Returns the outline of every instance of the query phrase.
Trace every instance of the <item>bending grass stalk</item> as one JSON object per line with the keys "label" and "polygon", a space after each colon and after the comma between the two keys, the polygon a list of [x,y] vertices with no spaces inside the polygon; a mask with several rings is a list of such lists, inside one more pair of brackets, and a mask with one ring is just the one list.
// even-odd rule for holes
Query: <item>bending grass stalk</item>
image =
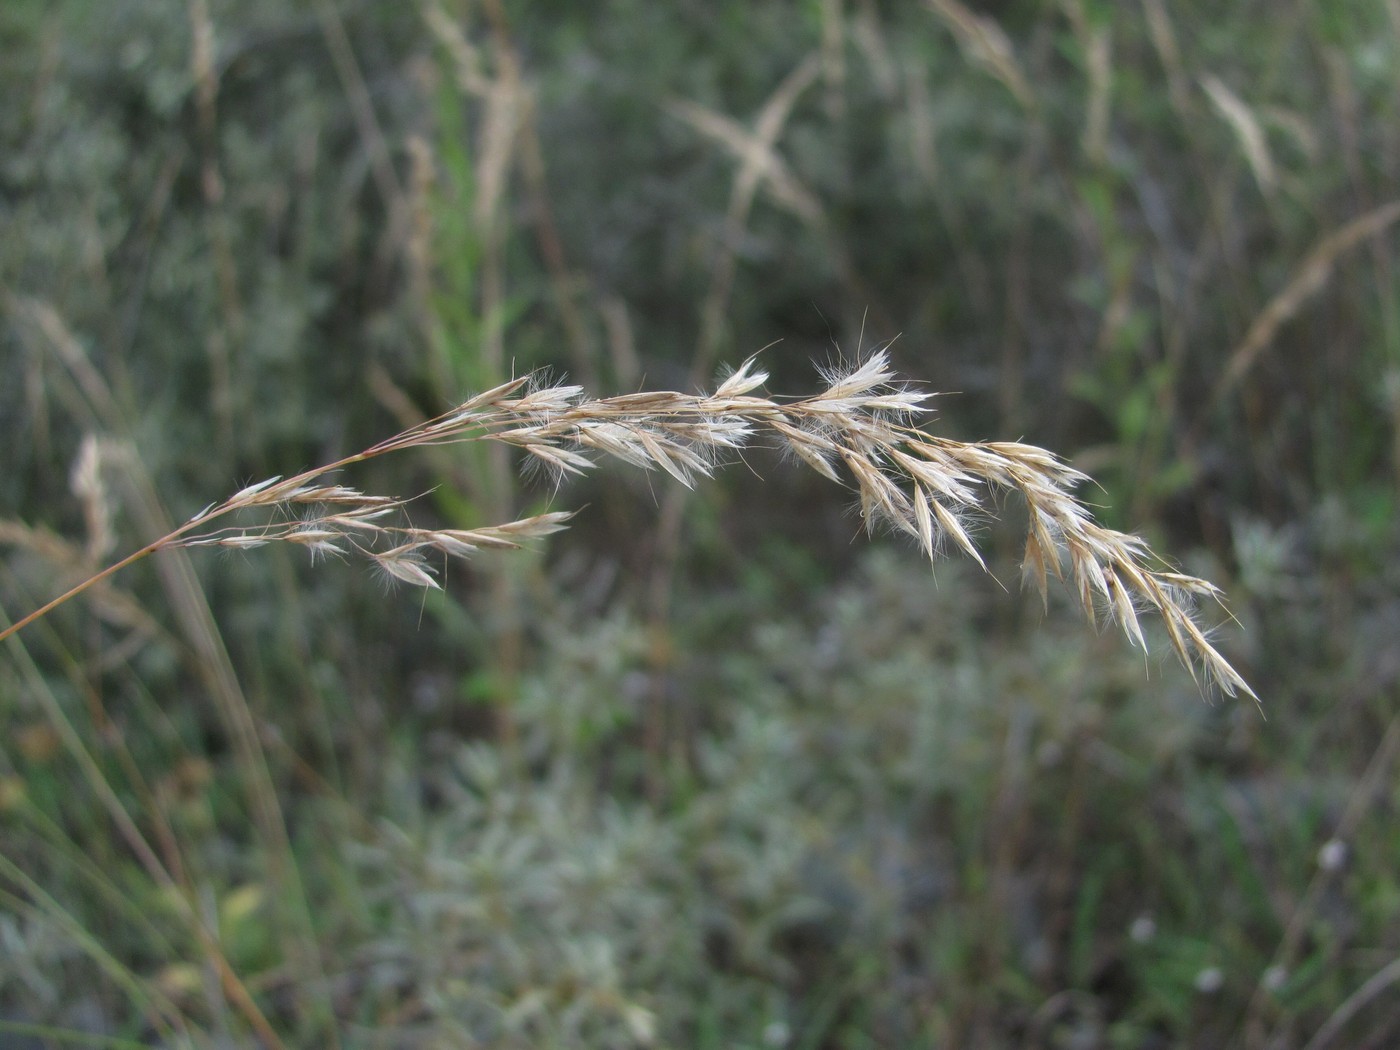
{"label": "bending grass stalk", "polygon": [[[517,449],[557,479],[586,472],[600,453],[645,469],[660,468],[688,487],[763,434],[833,483],[854,485],[867,530],[886,527],[909,534],[932,561],[953,545],[984,565],[968,531],[972,519],[989,513],[990,497],[1012,490],[1024,498],[1030,515],[1023,571],[1044,597],[1051,573],[1070,584],[1089,617],[1118,624],[1133,644],[1147,650],[1139,614],[1150,612],[1161,618],[1173,649],[1199,684],[1259,699],[1244,679],[1211,644],[1194,608],[1200,598],[1222,602],[1221,592],[1210,582],[1169,570],[1140,537],[1100,527],[1072,491],[1089,478],[1044,449],[1016,442],[960,442],[931,435],[917,424],[929,415],[929,395],[898,381],[883,350],[856,366],[823,372],[826,388],[812,397],[781,401],[757,394],[768,378],[752,357],[708,395],[652,391],[591,400],[578,386],[547,385],[537,375],[519,378],[473,396],[453,409],[351,456],[289,478],[275,477],[250,485],[61,595],[0,633],[0,641],[130,564],[165,548],[209,546],[249,549],[275,542],[299,543],[313,558],[368,557],[386,576],[419,586],[438,588],[428,555],[467,557],[482,549],[511,549],[566,527],[570,512],[555,512],[477,529],[420,529],[394,524],[405,501],[367,494],[329,480],[330,475],[361,461],[416,447],[491,440]],[[262,511],[262,524],[211,525],[239,511]]]}

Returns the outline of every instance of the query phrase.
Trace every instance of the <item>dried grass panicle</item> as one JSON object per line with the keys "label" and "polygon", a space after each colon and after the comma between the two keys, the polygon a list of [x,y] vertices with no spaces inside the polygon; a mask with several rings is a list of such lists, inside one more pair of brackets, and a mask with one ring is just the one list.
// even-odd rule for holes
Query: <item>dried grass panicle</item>
{"label": "dried grass panicle", "polygon": [[[168,546],[254,547],[276,541],[303,545],[313,558],[362,554],[392,578],[423,587],[438,587],[430,557],[467,557],[482,549],[509,549],[564,528],[571,514],[556,512],[483,528],[430,530],[401,525],[403,502],[328,481],[330,475],[357,462],[413,447],[489,440],[511,446],[558,479],[587,472],[600,455],[644,468],[663,470],[687,486],[763,435],[829,480],[854,485],[867,529],[886,527],[908,534],[932,560],[952,546],[984,564],[969,531],[974,520],[995,514],[995,496],[1019,492],[1030,512],[1023,571],[1044,597],[1050,574],[1067,581],[1090,617],[1117,623],[1133,644],[1147,648],[1139,615],[1153,612],[1163,621],[1170,644],[1192,673],[1230,695],[1255,693],[1211,643],[1195,617],[1194,603],[1199,597],[1221,600],[1213,584],[1169,570],[1141,538],[1100,527],[1072,491],[1088,478],[1042,448],[1014,442],[964,443],[932,435],[919,427],[931,395],[898,381],[883,350],[852,366],[824,370],[825,389],[805,399],[777,400],[760,393],[769,376],[750,358],[709,393],[648,392],[593,399],[580,388],[523,377],[477,394],[441,416],[422,422],[353,456],[292,478],[275,477],[246,486],[223,503],[207,507],[178,530],[128,559]],[[250,509],[272,519],[257,525],[206,529],[215,518]]]}

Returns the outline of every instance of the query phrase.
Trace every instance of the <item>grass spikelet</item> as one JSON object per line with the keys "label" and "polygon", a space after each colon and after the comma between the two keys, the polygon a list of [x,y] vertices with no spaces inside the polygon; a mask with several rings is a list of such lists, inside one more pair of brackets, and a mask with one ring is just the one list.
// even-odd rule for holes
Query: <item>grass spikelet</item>
{"label": "grass spikelet", "polygon": [[374,561],[388,576],[412,585],[439,590],[440,586],[417,553],[418,544],[414,543],[387,551],[370,554]]}
{"label": "grass spikelet", "polygon": [[751,357],[735,370],[721,383],[712,396],[717,400],[736,398],[750,393],[767,382],[769,377],[768,373],[757,369],[757,356]]}

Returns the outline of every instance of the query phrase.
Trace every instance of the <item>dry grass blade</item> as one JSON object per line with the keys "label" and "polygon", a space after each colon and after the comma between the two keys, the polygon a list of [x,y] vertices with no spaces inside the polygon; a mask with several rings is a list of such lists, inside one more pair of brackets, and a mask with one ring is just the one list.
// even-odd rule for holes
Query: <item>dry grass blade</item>
{"label": "dry grass blade", "polygon": [[1274,164],[1262,125],[1251,109],[1216,76],[1207,75],[1201,78],[1202,88],[1235,133],[1257,183],[1265,196],[1273,195],[1277,184]]}
{"label": "dry grass blade", "polygon": [[1287,284],[1261,311],[1231,355],[1214,395],[1217,404],[1232,390],[1252,367],[1282,326],[1294,317],[1305,301],[1322,290],[1331,276],[1338,258],[1352,248],[1400,220],[1400,199],[1388,203],[1364,214],[1322,239],[1307,256]]}
{"label": "dry grass blade", "polygon": [[665,104],[672,114],[730,150],[741,162],[741,173],[736,186],[736,200],[731,204],[730,215],[745,215],[759,185],[766,181],[775,201],[811,225],[824,222],[822,208],[818,200],[791,172],[774,147],[779,134],[801,94],[816,80],[820,73],[820,55],[810,55],[785,79],[760,113],[752,132],[730,118],[686,99],[671,99]]}
{"label": "dry grass blade", "polygon": [[1004,85],[1027,111],[1036,109],[1036,98],[1018,64],[1012,43],[1000,26],[990,17],[977,15],[957,0],[927,0],[927,6],[947,24],[955,37],[959,46],[970,59],[980,65]]}
{"label": "dry grass blade", "polygon": [[[711,472],[724,455],[764,435],[826,478],[854,487],[867,529],[885,527],[910,535],[931,560],[953,545],[986,567],[967,526],[970,519],[996,513],[989,500],[1000,492],[1019,492],[1030,511],[1024,571],[1044,595],[1049,573],[1068,578],[1087,614],[1119,624],[1131,643],[1147,648],[1140,613],[1156,612],[1183,663],[1229,695],[1254,693],[1197,624],[1191,602],[1200,597],[1220,600],[1214,585],[1167,569],[1140,538],[1101,527],[1072,493],[1086,477],[1043,448],[1012,442],[963,443],[935,436],[915,425],[927,414],[927,395],[899,383],[883,350],[854,365],[824,372],[825,389],[808,398],[781,401],[759,395],[766,375],[749,359],[709,396],[659,390],[590,400],[580,388],[518,379],[473,397],[435,419],[411,427],[363,452],[301,475],[256,481],[21,621],[12,631],[135,560],[162,549],[202,545],[247,549],[284,541],[306,547],[313,558],[359,552],[391,579],[427,588],[440,588],[427,555],[467,558],[484,549],[513,549],[566,527],[568,512],[554,512],[474,529],[421,529],[395,523],[405,503],[333,482],[329,476],[355,463],[406,448],[484,441],[515,447],[561,477],[592,469],[591,453],[666,472],[685,485]],[[259,524],[209,526],[229,514],[252,511],[264,517]]]}

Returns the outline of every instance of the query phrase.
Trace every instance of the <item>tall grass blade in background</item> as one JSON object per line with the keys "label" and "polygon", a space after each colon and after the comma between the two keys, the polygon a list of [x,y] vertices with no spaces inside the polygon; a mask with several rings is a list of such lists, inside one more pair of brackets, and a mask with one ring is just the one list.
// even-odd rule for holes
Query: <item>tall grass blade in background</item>
{"label": "tall grass blade in background", "polygon": [[[554,512],[474,529],[419,529],[395,521],[404,500],[366,494],[329,478],[354,463],[410,448],[487,441],[517,448],[556,477],[581,474],[593,465],[591,454],[606,455],[644,469],[661,469],[687,487],[763,433],[776,439],[783,449],[833,482],[853,483],[867,530],[883,526],[911,535],[931,560],[952,545],[982,563],[968,530],[971,516],[988,512],[988,497],[1003,491],[1022,495],[1030,514],[1024,569],[1044,596],[1048,575],[1067,576],[1085,610],[1117,623],[1133,643],[1146,648],[1138,610],[1147,609],[1161,617],[1175,652],[1194,675],[1199,662],[1207,682],[1230,695],[1255,693],[1208,639],[1193,611],[1195,597],[1221,598],[1208,581],[1163,569],[1143,539],[1099,526],[1071,492],[1085,477],[1042,448],[1014,442],[967,443],[936,437],[916,427],[930,395],[900,384],[883,350],[847,370],[828,370],[826,390],[809,398],[782,402],[755,394],[768,379],[751,358],[709,395],[647,392],[590,400],[580,388],[520,378],[473,396],[452,410],[342,460],[288,478],[274,477],[249,485],[1,631],[0,641],[129,564],[162,550],[208,546],[247,550],[278,542],[305,546],[313,560],[356,554],[368,558],[391,579],[437,589],[431,556],[467,557],[482,549],[508,549],[563,528],[571,514]],[[256,524],[210,525],[243,510],[270,515]]]}

